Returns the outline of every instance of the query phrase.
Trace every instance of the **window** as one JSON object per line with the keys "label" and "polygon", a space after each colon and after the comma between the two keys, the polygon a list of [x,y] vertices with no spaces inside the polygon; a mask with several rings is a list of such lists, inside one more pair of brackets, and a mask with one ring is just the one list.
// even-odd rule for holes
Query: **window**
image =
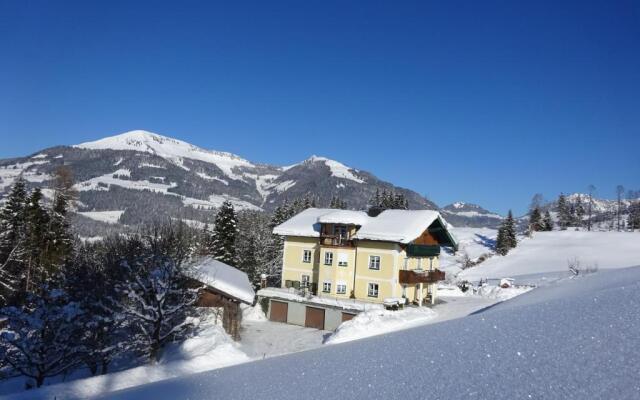
{"label": "window", "polygon": [[311,250],[304,250],[303,255],[303,262],[305,263],[309,263],[311,262],[312,254]]}
{"label": "window", "polygon": [[336,289],[336,293],[339,294],[346,294],[346,284],[344,283],[337,283]]}
{"label": "window", "polygon": [[302,275],[301,278],[301,287],[306,288],[310,287],[309,286],[310,276],[308,275]]}
{"label": "window", "polygon": [[368,296],[371,297],[378,297],[379,287],[380,286],[376,283],[369,283],[368,286]]}
{"label": "window", "polygon": [[333,253],[331,252],[325,252],[324,264],[327,265],[332,265],[333,261]]}
{"label": "window", "polygon": [[323,285],[323,292],[326,293],[330,293],[331,291],[331,283],[329,282],[324,282]]}
{"label": "window", "polygon": [[379,270],[380,268],[380,256],[370,256],[369,259],[369,269],[375,270]]}
{"label": "window", "polygon": [[344,253],[338,253],[338,266],[340,266],[344,267],[348,266],[348,254]]}
{"label": "window", "polygon": [[345,239],[347,238],[347,230],[346,226],[342,225],[335,225],[334,228],[334,234],[335,236],[340,238]]}

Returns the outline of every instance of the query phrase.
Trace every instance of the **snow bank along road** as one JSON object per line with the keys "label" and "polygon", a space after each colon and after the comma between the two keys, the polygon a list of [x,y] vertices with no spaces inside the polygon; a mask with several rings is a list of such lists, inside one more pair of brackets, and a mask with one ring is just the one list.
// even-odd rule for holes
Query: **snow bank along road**
{"label": "snow bank along road", "polygon": [[640,392],[640,267],[609,270],[539,288],[468,317],[350,342],[150,384],[110,394],[102,398],[117,399],[297,399],[301,398],[382,399],[406,398],[463,399],[639,399]]}

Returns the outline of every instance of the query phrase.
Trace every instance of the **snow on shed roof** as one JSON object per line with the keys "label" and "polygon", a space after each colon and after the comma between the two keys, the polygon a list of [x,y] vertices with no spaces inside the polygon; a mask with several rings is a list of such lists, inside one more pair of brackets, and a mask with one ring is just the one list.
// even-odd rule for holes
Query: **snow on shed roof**
{"label": "snow on shed roof", "polygon": [[246,273],[224,263],[211,257],[204,257],[196,260],[187,268],[186,273],[189,277],[205,284],[210,287],[226,294],[248,304],[254,304],[255,293]]}
{"label": "snow on shed roof", "polygon": [[[305,210],[274,228],[273,232],[280,235],[289,236],[319,237],[320,223],[338,223],[359,225],[361,227],[355,235],[354,239],[362,239],[397,242],[405,244],[409,243],[418,237],[438,219],[443,228],[449,232],[450,227],[438,211],[426,210],[386,210],[375,217],[368,216],[365,212],[344,210],[310,208]],[[457,247],[457,242],[450,232],[447,233],[453,245]]]}

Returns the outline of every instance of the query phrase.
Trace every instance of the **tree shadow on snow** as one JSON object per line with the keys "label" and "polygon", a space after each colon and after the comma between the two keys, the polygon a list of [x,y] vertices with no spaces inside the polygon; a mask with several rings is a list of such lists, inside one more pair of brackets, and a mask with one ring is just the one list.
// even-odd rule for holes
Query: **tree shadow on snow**
{"label": "tree shadow on snow", "polygon": [[494,250],[496,245],[496,240],[488,237],[484,235],[478,234],[476,232],[475,237],[476,235],[476,241],[482,245],[492,250]]}

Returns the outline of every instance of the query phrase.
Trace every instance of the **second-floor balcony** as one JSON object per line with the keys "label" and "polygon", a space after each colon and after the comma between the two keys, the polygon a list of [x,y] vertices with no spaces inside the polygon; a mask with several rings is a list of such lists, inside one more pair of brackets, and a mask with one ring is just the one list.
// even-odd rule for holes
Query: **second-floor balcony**
{"label": "second-floor balcony", "polygon": [[431,271],[427,270],[399,270],[399,283],[402,284],[435,283],[441,281],[445,279],[445,273],[437,269]]}
{"label": "second-floor balcony", "polygon": [[334,235],[320,234],[320,245],[326,246],[347,247],[353,247],[354,245],[353,241],[350,237],[341,235]]}

